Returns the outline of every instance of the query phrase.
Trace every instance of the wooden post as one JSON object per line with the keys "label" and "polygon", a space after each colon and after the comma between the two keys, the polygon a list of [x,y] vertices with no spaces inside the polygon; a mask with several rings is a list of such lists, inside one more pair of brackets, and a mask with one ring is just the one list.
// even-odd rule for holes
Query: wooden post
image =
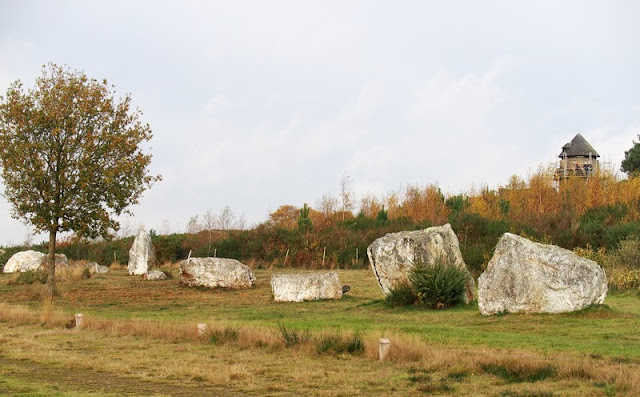
{"label": "wooden post", "polygon": [[217,256],[217,248],[214,248],[214,258],[218,257]]}
{"label": "wooden post", "polygon": [[357,267],[359,263],[358,252],[358,248],[356,248],[356,253],[355,251],[356,257],[356,265]]}
{"label": "wooden post", "polygon": [[379,361],[383,361],[386,357],[387,356],[390,349],[391,344],[389,339],[379,339]]}
{"label": "wooden post", "polygon": [[114,263],[117,263],[117,257],[115,249],[113,253],[114,257]]}
{"label": "wooden post", "polygon": [[325,263],[326,247],[324,247],[323,251],[322,266],[324,268]]}
{"label": "wooden post", "polygon": [[289,253],[289,249],[287,249],[285,257],[284,263],[283,267],[284,265],[286,268],[286,264]]}
{"label": "wooden post", "polygon": [[81,329],[83,328],[83,315],[82,313],[79,313],[75,314],[76,329],[80,330]]}

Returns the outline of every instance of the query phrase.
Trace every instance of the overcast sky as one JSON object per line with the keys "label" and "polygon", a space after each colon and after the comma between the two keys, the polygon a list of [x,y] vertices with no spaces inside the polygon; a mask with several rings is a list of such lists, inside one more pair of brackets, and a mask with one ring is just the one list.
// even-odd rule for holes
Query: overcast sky
{"label": "overcast sky", "polygon": [[[217,214],[227,205],[249,225],[266,220],[281,204],[313,204],[325,194],[338,195],[341,177],[347,174],[357,195],[372,193],[381,196],[410,184],[438,184],[446,194],[460,193],[485,185],[495,189],[515,174],[523,176],[556,159],[562,146],[579,132],[617,169],[640,129],[640,2],[634,1],[240,1],[0,1],[0,91],[3,95],[11,82],[19,78],[30,88],[46,62],[63,64],[114,84],[118,93],[130,93],[154,132],[152,170],[165,178],[145,194],[129,223],[162,230],[169,223],[173,232],[183,232],[189,217],[210,210]],[[0,244],[23,243],[29,231],[19,222],[10,218],[10,205],[0,197]]]}

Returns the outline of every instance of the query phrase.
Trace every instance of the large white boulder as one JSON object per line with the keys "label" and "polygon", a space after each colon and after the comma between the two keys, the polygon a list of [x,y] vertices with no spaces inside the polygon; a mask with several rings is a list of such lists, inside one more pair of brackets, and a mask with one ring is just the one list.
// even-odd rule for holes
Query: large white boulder
{"label": "large white boulder", "polygon": [[255,278],[250,268],[235,259],[217,258],[190,258],[180,262],[181,279],[184,284],[191,286],[202,286],[212,288],[220,287],[225,288],[249,288],[253,286],[255,282]]}
{"label": "large white boulder", "polygon": [[481,314],[488,315],[504,312],[549,313],[559,313],[579,310],[591,305],[604,303],[608,288],[605,272],[596,262],[579,256],[568,250],[555,246],[536,243],[522,237],[506,232],[499,241],[487,268],[478,281],[478,304]]}
{"label": "large white boulder", "polygon": [[132,246],[129,251],[129,256],[128,269],[129,275],[144,275],[155,265],[156,259],[150,236],[145,230],[141,230],[134,240]]}
{"label": "large white boulder", "polygon": [[469,280],[464,298],[466,304],[473,300],[475,292],[475,283],[465,264],[460,251],[458,239],[449,224],[436,227],[432,227],[422,230],[391,233],[375,240],[368,246],[367,253],[374,274],[384,294],[388,295],[392,287],[400,283],[408,281],[408,276],[414,264],[419,261],[426,264],[433,265],[436,260],[440,258],[465,271],[468,275]]}
{"label": "large white boulder", "polygon": [[[42,265],[46,263],[47,254],[31,250],[27,250],[15,254],[8,260],[3,269],[3,273],[23,272],[31,270],[38,270]],[[68,266],[68,260],[65,254],[55,254],[55,267]]]}
{"label": "large white boulder", "polygon": [[278,274],[272,275],[271,284],[274,300],[278,302],[295,302],[310,301],[328,299],[342,299],[343,290],[337,272],[330,272],[318,274]]}

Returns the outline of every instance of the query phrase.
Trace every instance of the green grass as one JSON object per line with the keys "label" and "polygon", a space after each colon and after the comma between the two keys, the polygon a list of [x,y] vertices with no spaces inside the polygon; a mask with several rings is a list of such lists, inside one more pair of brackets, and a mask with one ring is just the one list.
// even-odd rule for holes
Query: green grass
{"label": "green grass", "polygon": [[[342,284],[351,284],[351,290],[342,300],[298,303],[276,303],[272,301],[269,281],[272,270],[256,270],[257,282],[255,288],[248,290],[199,290],[182,286],[178,278],[161,283],[152,283],[126,275],[126,270],[119,270],[100,277],[60,285],[61,295],[55,302],[56,306],[70,313],[83,312],[86,318],[123,319],[150,319],[171,322],[210,322],[216,324],[245,325],[277,329],[280,323],[288,329],[317,331],[348,330],[382,336],[390,333],[416,335],[431,343],[461,346],[483,346],[491,348],[529,349],[544,353],[563,351],[589,355],[600,355],[606,358],[621,358],[640,363],[640,298],[632,296],[608,296],[606,306],[591,308],[575,313],[552,315],[535,315],[513,314],[486,317],[479,314],[477,304],[463,305],[444,310],[428,310],[420,307],[390,308],[385,305],[382,293],[370,270],[339,270]],[[5,301],[37,307],[38,285],[6,285],[7,274],[0,277],[0,294]]]}
{"label": "green grass", "polygon": [[[143,387],[148,395],[167,393],[189,384],[191,395],[198,395],[201,387],[222,387],[212,392],[285,395],[293,393],[327,395],[387,394],[408,395],[440,394],[537,396],[582,394],[591,395],[625,393],[624,382],[593,377],[600,363],[635,370],[640,362],[640,298],[633,296],[608,296],[605,305],[592,307],[579,312],[556,315],[532,315],[510,314],[487,317],[480,315],[476,303],[440,310],[431,310],[418,306],[394,308],[385,304],[384,297],[370,270],[338,270],[342,283],[351,285],[351,291],[338,301],[291,303],[273,303],[269,281],[273,272],[291,272],[291,269],[255,270],[256,287],[248,290],[212,290],[183,287],[177,278],[161,283],[148,282],[118,270],[86,280],[60,283],[55,307],[71,318],[74,313],[83,312],[86,321],[97,320],[149,320],[160,325],[183,325],[208,323],[211,333],[198,341],[183,340],[165,341],[161,339],[88,330],[80,332],[45,328],[37,324],[16,326],[0,322],[0,388],[10,395],[49,395],[72,396],[92,381],[97,385],[81,395],[101,396],[100,378],[121,375],[104,393]],[[436,369],[428,359],[415,361],[405,358],[380,363],[376,360],[377,339],[382,337],[399,338],[424,342],[426,350],[463,351],[461,358],[477,357],[463,364],[442,362]],[[40,310],[41,285],[9,285],[10,275],[1,274],[0,281],[2,302]],[[579,364],[569,376],[560,364],[556,375],[555,360],[577,360],[588,359],[591,366],[581,372]],[[17,362],[26,358],[43,378],[32,378],[19,372]],[[243,346],[243,332],[257,332],[265,337],[266,343]],[[520,355],[538,355],[529,367],[521,368],[510,363]],[[482,361],[487,350],[494,358]],[[92,374],[92,367],[108,373]],[[79,367],[71,371],[64,367],[70,364]],[[156,385],[159,379],[170,386]],[[531,381],[540,392],[531,389]]]}

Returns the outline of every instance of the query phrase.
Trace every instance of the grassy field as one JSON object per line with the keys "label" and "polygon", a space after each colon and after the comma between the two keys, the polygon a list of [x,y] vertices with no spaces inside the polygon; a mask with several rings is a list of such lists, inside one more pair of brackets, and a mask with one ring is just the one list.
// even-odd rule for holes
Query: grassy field
{"label": "grassy field", "polygon": [[[61,281],[53,326],[40,325],[42,285],[11,285],[15,275],[0,275],[0,395],[51,396],[169,395],[176,396],[227,395],[487,395],[491,396],[640,395],[640,298],[632,296],[609,296],[605,305],[570,314],[480,316],[476,304],[439,311],[410,308],[389,308],[384,305],[383,296],[370,270],[339,270],[342,283],[352,286],[342,301],[276,303],[271,300],[270,274],[290,270],[255,270],[257,286],[249,290],[212,290],[183,287],[177,278],[154,282],[128,276],[125,270],[117,270],[85,280]],[[321,352],[321,340],[361,340],[365,352]],[[392,349],[387,361],[377,361],[378,338],[391,338]],[[84,314],[86,327],[81,331],[64,328],[75,312]],[[197,335],[197,323],[208,323],[207,336]],[[282,330],[300,338],[288,347]]]}

